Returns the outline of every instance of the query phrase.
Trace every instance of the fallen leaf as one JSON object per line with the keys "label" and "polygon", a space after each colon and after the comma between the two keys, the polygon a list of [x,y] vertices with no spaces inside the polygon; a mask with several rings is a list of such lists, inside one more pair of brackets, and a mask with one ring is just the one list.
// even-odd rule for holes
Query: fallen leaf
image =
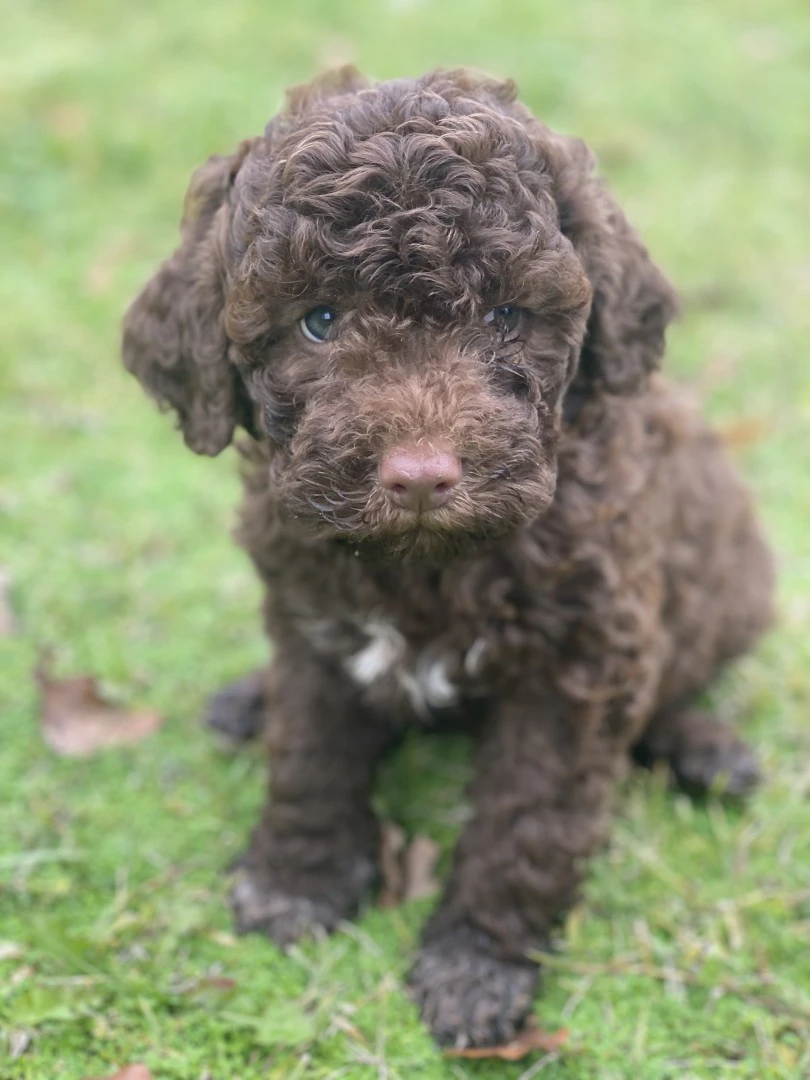
{"label": "fallen leaf", "polygon": [[438,883],[435,878],[434,873],[440,853],[439,845],[427,836],[416,835],[403,855],[403,867],[405,880],[403,897],[405,901],[422,899],[433,895],[438,889]]}
{"label": "fallen leaf", "polygon": [[769,426],[764,419],[758,418],[744,418],[721,427],[719,431],[721,437],[726,446],[733,449],[743,449],[759,441],[768,434]]}
{"label": "fallen leaf", "polygon": [[[99,1080],[153,1080],[150,1070],[145,1066],[141,1064],[131,1064],[125,1066],[113,1075],[106,1078],[99,1078]],[[92,1078],[86,1078],[86,1080],[92,1080]]]}
{"label": "fallen leaf", "polygon": [[394,822],[384,822],[381,827],[380,838],[380,859],[381,885],[378,901],[380,907],[391,907],[400,903],[404,893],[404,880],[403,855],[406,843],[405,831]]}
{"label": "fallen leaf", "polygon": [[562,1048],[568,1041],[569,1033],[566,1028],[553,1033],[543,1031],[531,1018],[517,1037],[509,1043],[497,1046],[462,1049],[446,1049],[443,1054],[448,1057],[472,1059],[497,1059],[507,1061],[517,1061],[536,1051],[552,1053]]}
{"label": "fallen leaf", "polygon": [[0,638],[13,635],[17,629],[17,623],[12,606],[10,593],[11,585],[11,577],[6,567],[0,567]]}
{"label": "fallen leaf", "polygon": [[406,901],[421,899],[432,895],[439,888],[433,874],[440,852],[439,846],[427,836],[417,835],[408,845],[404,829],[392,822],[384,822],[381,828],[380,853],[381,887],[377,905],[384,908],[398,905]]}
{"label": "fallen leaf", "polygon": [[84,675],[63,679],[51,677],[47,655],[41,655],[35,670],[34,677],[41,694],[40,714],[43,737],[52,750],[63,756],[88,756],[104,748],[138,742],[154,732],[162,723],[162,719],[156,712],[127,710],[105,701],[100,694],[94,676]]}
{"label": "fallen leaf", "polygon": [[204,976],[180,984],[174,988],[174,992],[180,995],[200,995],[208,991],[212,991],[224,993],[230,992],[236,989],[238,984],[233,978],[221,976]]}
{"label": "fallen leaf", "polygon": [[207,976],[200,980],[199,985],[201,988],[222,991],[230,991],[236,989],[238,984],[233,978],[221,976]]}

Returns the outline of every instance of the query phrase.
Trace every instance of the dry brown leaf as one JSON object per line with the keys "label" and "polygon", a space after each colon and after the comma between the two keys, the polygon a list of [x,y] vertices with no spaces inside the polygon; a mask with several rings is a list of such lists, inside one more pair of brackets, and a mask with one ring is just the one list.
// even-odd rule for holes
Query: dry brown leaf
{"label": "dry brown leaf", "polygon": [[497,1059],[507,1061],[517,1061],[536,1051],[551,1053],[558,1051],[568,1042],[569,1031],[565,1028],[553,1033],[543,1031],[531,1017],[525,1027],[512,1042],[500,1046],[462,1049],[448,1049],[443,1052],[448,1057],[474,1059]]}
{"label": "dry brown leaf", "polygon": [[63,679],[53,677],[50,673],[47,656],[42,655],[33,674],[41,694],[40,714],[43,737],[52,750],[63,756],[87,756],[110,747],[138,742],[154,732],[162,723],[162,719],[157,713],[150,711],[127,710],[105,701],[100,694],[94,676],[84,675]]}
{"label": "dry brown leaf", "polygon": [[0,638],[13,635],[17,629],[17,623],[12,606],[10,593],[11,587],[11,577],[6,567],[0,567]]}
{"label": "dry brown leaf", "polygon": [[380,865],[382,882],[378,902],[379,907],[391,907],[406,901],[420,899],[430,896],[437,890],[438,885],[434,877],[434,871],[440,852],[439,846],[427,836],[417,835],[408,845],[404,829],[392,822],[384,822],[381,828]]}
{"label": "dry brown leaf", "polygon": [[721,427],[719,433],[726,446],[735,449],[743,449],[759,441],[767,435],[770,426],[761,418],[748,417]]}
{"label": "dry brown leaf", "polygon": [[224,992],[229,992],[235,990],[239,984],[233,978],[221,976],[204,976],[200,978],[191,980],[175,988],[176,994],[189,995],[197,995],[209,990]]}
{"label": "dry brown leaf", "polygon": [[380,836],[380,860],[381,886],[378,898],[378,906],[383,907],[395,906],[401,902],[404,891],[404,872],[402,863],[406,840],[405,831],[394,822],[384,822],[381,827]]}
{"label": "dry brown leaf", "polygon": [[[99,1080],[153,1080],[152,1074],[148,1068],[141,1064],[131,1064],[125,1066],[113,1075],[106,1078],[99,1078]],[[87,1080],[92,1080],[92,1078],[87,1078]]]}
{"label": "dry brown leaf", "polygon": [[434,873],[440,853],[439,845],[427,836],[416,835],[403,855],[404,885],[403,899],[407,901],[426,898],[434,894],[439,889]]}

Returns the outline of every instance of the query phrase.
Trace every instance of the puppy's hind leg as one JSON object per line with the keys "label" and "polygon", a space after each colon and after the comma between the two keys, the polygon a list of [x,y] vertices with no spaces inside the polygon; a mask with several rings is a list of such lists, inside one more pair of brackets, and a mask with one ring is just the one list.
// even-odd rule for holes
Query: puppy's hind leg
{"label": "puppy's hind leg", "polygon": [[237,746],[257,738],[264,732],[267,711],[266,670],[262,669],[251,673],[228,685],[209,697],[204,714],[204,723],[216,733],[226,744]]}
{"label": "puppy's hind leg", "polygon": [[659,761],[667,763],[680,787],[698,795],[711,791],[737,797],[747,795],[762,777],[756,756],[731,726],[694,703],[727,664],[752,650],[773,619],[774,562],[742,489],[721,454],[708,452],[703,440],[690,445],[682,463],[687,466],[682,508],[683,532],[667,548],[666,576],[670,589],[665,598],[664,620],[672,642],[671,658],[665,667],[656,709],[632,751],[636,762],[649,767]]}
{"label": "puppy's hind leg", "polygon": [[713,791],[735,798],[741,798],[751,793],[761,779],[761,771],[756,755],[730,725],[701,709],[687,706],[674,706],[660,710],[653,716],[642,736],[632,749],[632,758],[640,765],[651,768],[658,762],[666,762],[680,787],[691,794],[700,795]]}

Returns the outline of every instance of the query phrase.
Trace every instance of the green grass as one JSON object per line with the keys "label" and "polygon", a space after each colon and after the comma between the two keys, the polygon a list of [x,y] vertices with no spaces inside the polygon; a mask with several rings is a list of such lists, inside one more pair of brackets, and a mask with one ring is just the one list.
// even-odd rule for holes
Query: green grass
{"label": "green grass", "polygon": [[[536,1008],[543,1025],[571,1029],[570,1048],[542,1068],[543,1080],[810,1077],[810,458],[810,267],[807,230],[810,165],[810,27],[805,0],[514,0],[338,2],[22,0],[4,11],[0,92],[0,564],[11,572],[20,632],[0,642],[0,1077],[78,1080],[144,1060],[158,1078],[521,1077],[531,1064],[450,1063],[436,1052],[401,987],[429,903],[367,914],[353,931],[280,955],[267,941],[231,937],[222,869],[239,850],[262,796],[263,766],[258,754],[222,755],[197,726],[204,695],[264,657],[252,572],[227,535],[237,494],[234,460],[196,460],[118,366],[118,322],[127,300],[172,246],[186,177],[204,157],[258,130],[278,105],[283,87],[348,57],[379,78],[462,62],[517,77],[524,97],[551,125],[589,139],[630,215],[686,299],[686,316],[671,336],[669,371],[698,390],[718,423],[762,425],[762,438],[738,451],[781,559],[780,625],[762,648],[715,691],[717,710],[740,716],[767,763],[768,783],[744,811],[673,797],[656,777],[629,780],[610,849],[593,864],[584,902],[572,915]],[[163,731],[138,747],[79,762],[54,759],[39,737],[31,669],[40,643],[53,643],[62,672],[94,671],[123,700],[156,706],[168,717]],[[469,755],[465,744],[415,738],[384,776],[381,811],[440,840],[446,857],[459,825]]]}

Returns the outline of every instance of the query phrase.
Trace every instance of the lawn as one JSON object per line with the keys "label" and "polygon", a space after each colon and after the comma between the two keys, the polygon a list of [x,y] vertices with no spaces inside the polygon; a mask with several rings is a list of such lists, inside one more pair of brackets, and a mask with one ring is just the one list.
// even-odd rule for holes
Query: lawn
{"label": "lawn", "polygon": [[[257,0],[20,0],[4,10],[0,78],[0,565],[9,576],[17,629],[0,641],[0,1077],[71,1080],[108,1075],[129,1061],[147,1063],[156,1079],[525,1077],[553,1080],[810,1077],[810,320],[810,19],[805,0],[513,0],[261,2]],[[768,782],[746,808],[691,803],[656,776],[635,775],[626,783],[610,848],[594,862],[582,904],[571,914],[536,1006],[543,1027],[571,1030],[563,1052],[514,1064],[447,1061],[432,1045],[401,988],[430,900],[367,913],[353,929],[282,955],[265,940],[231,936],[223,870],[241,848],[263,794],[263,764],[258,750],[224,754],[198,725],[205,695],[265,657],[252,570],[227,537],[238,492],[233,454],[196,459],[119,366],[119,319],[128,300],[172,245],[189,171],[209,154],[261,129],[288,85],[347,58],[378,78],[418,72],[435,65],[470,64],[518,79],[523,98],[554,127],[585,136],[656,257],[683,292],[686,313],[670,337],[669,371],[702,397],[757,494],[780,564],[779,625],[758,653],[729,675],[713,695],[717,711],[735,715],[763,755]],[[163,712],[162,731],[135,747],[81,760],[58,759],[41,741],[32,668],[43,644],[52,646],[60,673],[95,672],[109,695]],[[386,771],[379,792],[380,813],[441,842],[443,871],[463,814],[469,748],[462,742],[414,738]]]}

